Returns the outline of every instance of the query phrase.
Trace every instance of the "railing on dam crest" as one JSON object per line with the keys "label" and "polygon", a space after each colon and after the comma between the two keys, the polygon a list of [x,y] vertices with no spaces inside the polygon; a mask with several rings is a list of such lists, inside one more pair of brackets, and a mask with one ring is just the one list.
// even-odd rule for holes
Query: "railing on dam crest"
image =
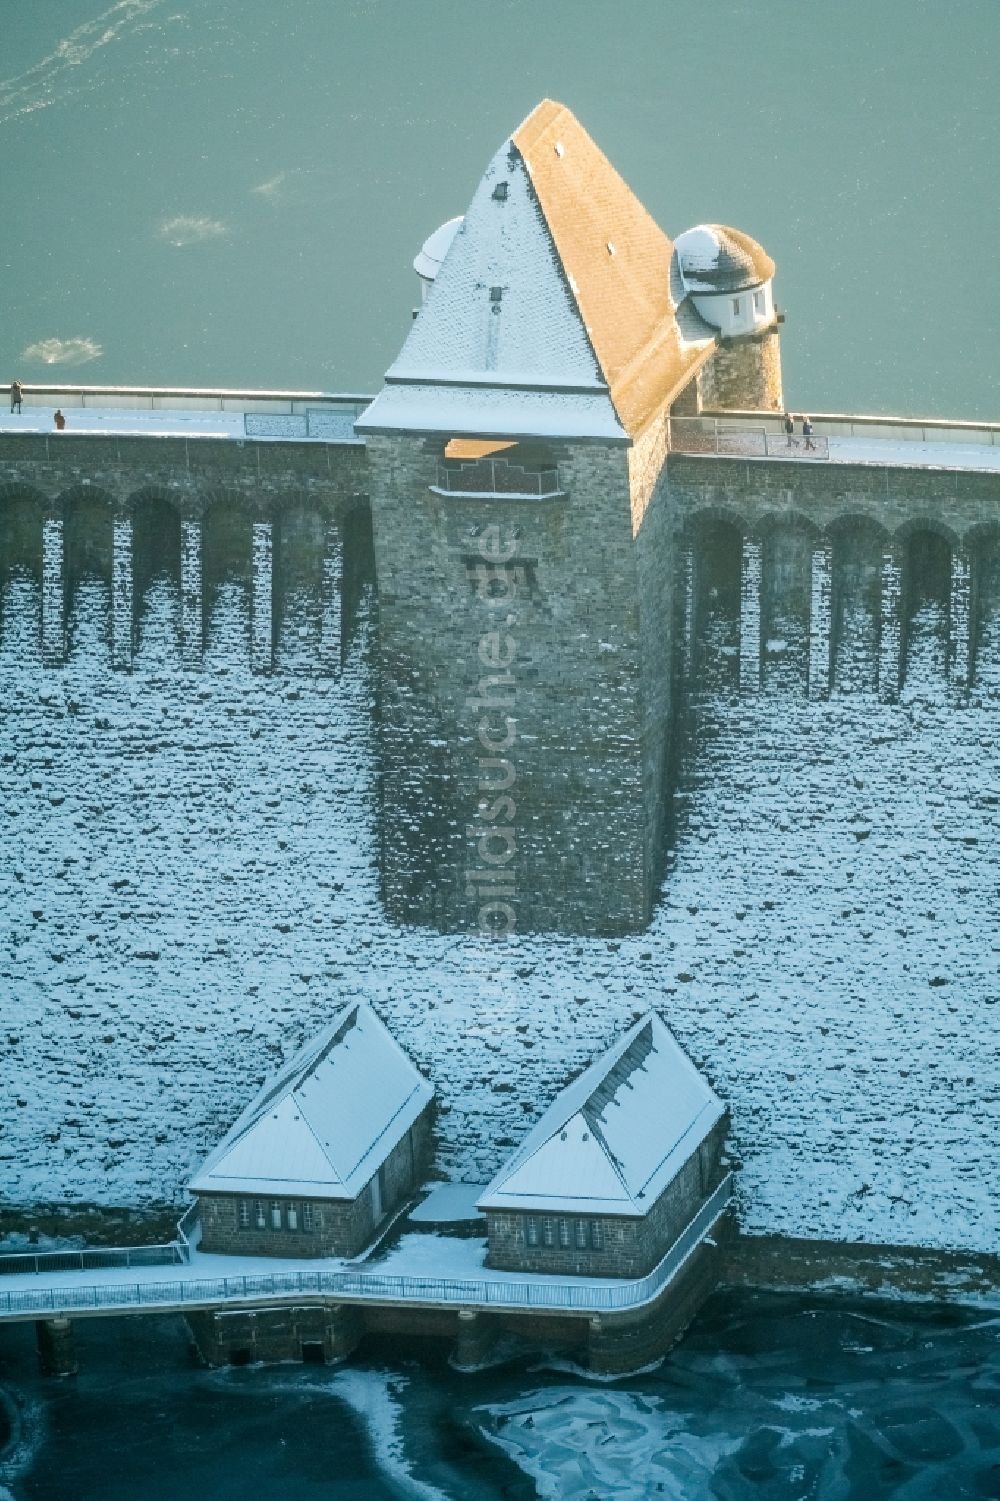
{"label": "railing on dam crest", "polygon": [[705,454],[740,457],[785,458],[812,460],[830,460],[829,441],[824,435],[793,433],[769,433],[765,428],[727,423],[711,417],[672,417],[670,421],[670,446],[673,451],[689,454]]}

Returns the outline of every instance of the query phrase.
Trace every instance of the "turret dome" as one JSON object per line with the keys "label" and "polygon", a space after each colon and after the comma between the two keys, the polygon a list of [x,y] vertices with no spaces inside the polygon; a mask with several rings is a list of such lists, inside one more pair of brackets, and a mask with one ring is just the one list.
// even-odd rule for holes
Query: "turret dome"
{"label": "turret dome", "polygon": [[771,279],[775,272],[775,265],[760,244],[744,233],[725,225],[702,224],[683,232],[673,242],[682,281],[686,292],[695,294],[736,293],[760,286]]}

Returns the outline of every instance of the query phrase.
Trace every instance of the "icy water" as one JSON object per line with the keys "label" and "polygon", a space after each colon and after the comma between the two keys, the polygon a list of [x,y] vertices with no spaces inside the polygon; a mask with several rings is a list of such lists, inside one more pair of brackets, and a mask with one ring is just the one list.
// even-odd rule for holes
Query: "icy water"
{"label": "icy water", "polygon": [[1000,1497],[1000,1314],[746,1294],[717,1295],[671,1357],[654,1373],[600,1384],[556,1363],[524,1360],[474,1375],[456,1374],[439,1352],[375,1345],[339,1368],[280,1366],[216,1372],[197,1369],[180,1321],[114,1321],[80,1326],[81,1374],[60,1383],[37,1377],[30,1329],[0,1334],[0,1381],[21,1414],[21,1440],[0,1463],[0,1488],[18,1501],[165,1501],[181,1494],[236,1501],[249,1493],[282,1501],[379,1501],[390,1496],[435,1501],[542,1496],[577,1501],[656,1497],[669,1501],[956,1501]]}
{"label": "icy water", "polygon": [[697,7],[627,0],[610,9],[591,0],[498,0],[488,5],[459,0],[115,0],[47,2],[0,6],[0,261],[4,306],[0,329],[0,378],[372,389],[404,338],[417,287],[409,264],[425,235],[465,206],[490,155],[542,96],[562,98],[578,116],[670,235],[703,220],[731,222],[757,236],[778,261],[777,300],[789,312],[783,342],[787,397],[798,407],[994,418],[1000,414],[1000,283],[985,271],[1000,236],[1000,199],[995,192],[1000,93],[995,84],[1000,12],[995,0],[847,0],[808,8],[798,0],[707,0]]}

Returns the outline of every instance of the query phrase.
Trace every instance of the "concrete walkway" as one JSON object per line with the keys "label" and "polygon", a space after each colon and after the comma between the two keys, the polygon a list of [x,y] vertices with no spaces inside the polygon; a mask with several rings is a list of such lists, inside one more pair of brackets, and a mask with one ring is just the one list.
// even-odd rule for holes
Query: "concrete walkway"
{"label": "concrete walkway", "polygon": [[434,1306],[540,1308],[565,1311],[612,1311],[641,1306],[659,1294],[708,1235],[728,1206],[733,1181],[728,1176],[708,1199],[651,1273],[638,1279],[571,1277],[501,1271],[484,1266],[486,1246],[484,1239],[421,1233],[404,1235],[397,1246],[368,1260],[276,1258],[206,1255],[193,1243],[189,1262],[160,1266],[10,1273],[0,1277],[0,1323],[53,1316],[88,1316],[212,1307],[233,1302],[279,1302],[309,1296],[378,1303],[411,1303]]}

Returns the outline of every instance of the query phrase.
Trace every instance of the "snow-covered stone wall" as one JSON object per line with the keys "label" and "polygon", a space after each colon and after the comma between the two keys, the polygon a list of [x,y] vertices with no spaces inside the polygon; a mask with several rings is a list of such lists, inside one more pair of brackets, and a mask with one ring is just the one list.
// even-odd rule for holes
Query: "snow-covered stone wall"
{"label": "snow-covered stone wall", "polygon": [[[677,609],[693,630],[667,876],[648,931],[622,939],[522,935],[491,945],[389,920],[380,876],[396,810],[379,811],[371,591],[325,515],[253,546],[247,518],[249,569],[202,587],[204,534],[194,518],[180,535],[175,575],[136,568],[133,670],[117,671],[125,578],[120,531],[107,578],[75,560],[68,591],[58,534],[38,515],[35,563],[7,567],[0,592],[0,911],[0,1194],[15,1204],[66,1199],[117,1205],[182,1200],[185,1179],[274,1066],[352,995],[369,997],[438,1088],[439,1171],[484,1182],[568,1077],[651,1004],[657,1007],[731,1108],[741,1216],[747,1230],[833,1239],[990,1249],[1000,1188],[1000,1061],[996,1020],[1000,654],[1000,550],[982,534],[930,558],[916,587],[903,478],[878,474],[886,498],[857,589],[850,590],[833,521],[861,507],[870,475],[811,478],[812,498],[768,485],[766,466],[671,460],[671,499],[680,521],[700,508],[745,519],[752,568],[733,529],[732,590],[699,597],[712,572],[678,551]],[[768,571],[781,564],[815,595],[812,609],[781,612]],[[808,661],[830,629],[830,697],[807,696]],[[739,693],[741,615],[757,630],[755,692]],[[880,701],[887,618],[893,625],[898,702]],[[963,501],[927,489],[913,509],[930,524]],[[783,550],[764,526],[766,507],[785,513],[798,541]],[[273,673],[254,672],[265,644],[251,627],[271,610]],[[954,672],[956,632],[969,630],[970,688]],[[829,579],[824,543],[800,539],[822,525],[833,537]],[[276,569],[268,606],[267,553]]]}

